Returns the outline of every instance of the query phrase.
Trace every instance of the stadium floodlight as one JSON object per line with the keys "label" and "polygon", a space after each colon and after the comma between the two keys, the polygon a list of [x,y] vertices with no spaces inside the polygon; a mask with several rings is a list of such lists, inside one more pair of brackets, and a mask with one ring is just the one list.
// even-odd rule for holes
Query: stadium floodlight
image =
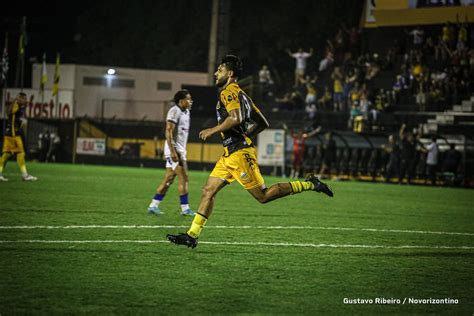
{"label": "stadium floodlight", "polygon": [[116,74],[116,70],[112,68],[111,68],[107,70],[107,74],[110,75],[115,75]]}

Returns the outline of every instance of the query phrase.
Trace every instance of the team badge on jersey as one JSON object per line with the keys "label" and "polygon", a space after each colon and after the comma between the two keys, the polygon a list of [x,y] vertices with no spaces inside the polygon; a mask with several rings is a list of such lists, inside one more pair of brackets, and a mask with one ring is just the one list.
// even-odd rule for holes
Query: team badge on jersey
{"label": "team badge on jersey", "polygon": [[243,172],[240,174],[241,180],[242,180],[246,182],[249,182],[251,180],[249,175],[245,172]]}

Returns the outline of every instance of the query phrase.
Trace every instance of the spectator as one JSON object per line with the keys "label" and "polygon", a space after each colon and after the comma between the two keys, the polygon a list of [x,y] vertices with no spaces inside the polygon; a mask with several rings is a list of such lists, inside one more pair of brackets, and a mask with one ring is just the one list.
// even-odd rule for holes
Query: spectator
{"label": "spectator", "polygon": [[359,104],[361,113],[362,117],[363,115],[364,120],[369,120],[369,108],[371,107],[371,103],[368,97],[368,94],[365,90],[361,92]]}
{"label": "spectator", "polygon": [[443,171],[446,172],[452,173],[454,174],[454,178],[457,178],[458,173],[460,168],[461,158],[461,153],[455,149],[455,144],[450,144],[450,148],[449,150],[445,152],[443,163]]}
{"label": "spectator", "polygon": [[[302,169],[302,165],[304,160],[305,146],[305,139],[314,135],[320,131],[322,127],[318,127],[318,128],[314,130],[309,133],[304,133],[301,129],[297,132],[292,131],[288,134],[291,136],[293,143],[292,166],[291,175],[290,173],[290,178],[298,178]],[[288,133],[288,129],[286,125],[283,126]]]}
{"label": "spectator", "polygon": [[354,82],[356,79],[354,75],[355,74],[349,75],[349,74],[345,76],[345,78],[343,88],[343,107],[346,108],[348,107],[348,104],[350,93],[352,89]]}
{"label": "spectator", "polygon": [[272,87],[274,83],[271,76],[270,70],[269,70],[267,65],[263,65],[259,72],[259,82],[262,96],[262,100],[265,101],[270,97],[273,95],[272,88],[270,87]]}
{"label": "spectator", "polygon": [[276,98],[275,100],[277,107],[272,110],[275,112],[276,112],[280,110],[288,110],[288,111],[292,110],[295,106],[292,98],[292,94],[289,92],[288,92],[284,94],[282,98]]}
{"label": "spectator", "polygon": [[315,118],[317,111],[317,109],[316,104],[312,103],[305,106],[305,112],[307,113],[308,117],[308,119],[313,120]]}
{"label": "spectator", "polygon": [[311,57],[313,54],[313,47],[312,49],[311,47],[309,52],[304,52],[302,48],[299,48],[298,52],[294,53],[292,53],[288,48],[287,50],[287,54],[288,52],[289,56],[296,59],[296,64],[294,80],[294,87],[298,86],[300,79],[300,78],[304,78],[307,64],[307,58]]}
{"label": "spectator", "polygon": [[388,162],[385,169],[385,182],[389,183],[392,176],[399,178],[400,170],[400,148],[396,141],[394,136],[390,135],[388,139],[388,144],[382,146],[383,149],[388,156]]}
{"label": "spectator", "polygon": [[421,64],[422,63],[416,62],[418,63],[415,63],[411,70],[411,73],[414,78],[415,76],[415,78],[423,75],[423,68]]}
{"label": "spectator", "polygon": [[[358,125],[362,117],[362,113],[360,110],[358,103],[353,103],[351,108],[349,121],[348,122],[348,129],[352,129],[356,132],[360,131],[359,130],[359,126]],[[358,122],[358,124],[354,124],[357,122]]]}
{"label": "spectator", "polygon": [[454,45],[455,39],[454,32],[454,28],[452,24],[449,21],[443,26],[442,31],[442,42],[448,47],[452,49]]}
{"label": "spectator", "polygon": [[306,83],[306,94],[305,101],[306,105],[316,104],[316,89],[313,83]]}
{"label": "spectator", "polygon": [[426,162],[426,166],[427,170],[426,171],[427,179],[430,179],[433,185],[437,184],[436,183],[436,177],[438,162],[439,150],[438,146],[436,142],[436,138],[434,135],[431,139],[431,143],[425,148],[422,149],[423,152],[427,153]]}
{"label": "spectator", "polygon": [[401,75],[397,75],[396,80],[392,88],[393,89],[395,102],[397,105],[400,101],[401,96],[403,93],[403,92],[407,87],[404,77]]}
{"label": "spectator", "polygon": [[129,143],[126,143],[124,142],[119,149],[119,156],[125,158],[133,158],[133,155],[131,147]]}
{"label": "spectator", "polygon": [[360,100],[360,86],[358,82],[356,82],[354,86],[350,92],[349,91],[350,98],[349,96],[350,100],[351,108],[352,106],[352,104],[356,103],[358,104]]}
{"label": "spectator", "polygon": [[48,129],[44,128],[43,132],[39,134],[38,146],[39,152],[39,160],[40,162],[44,162],[46,161],[48,152],[50,147],[51,135]]}
{"label": "spectator", "polygon": [[47,161],[50,162],[56,162],[61,159],[59,159],[59,157],[61,149],[61,140],[58,134],[56,133],[52,133],[51,136],[51,142],[49,150],[47,156]]}
{"label": "spectator", "polygon": [[[380,69],[380,68],[376,62],[375,61],[373,62],[367,62],[366,65],[366,73],[365,82],[369,84],[371,83],[373,78],[379,73]],[[373,55],[378,58],[378,55],[376,54]]]}
{"label": "spectator", "polygon": [[421,49],[423,44],[424,38],[424,31],[418,26],[417,26],[409,33],[412,37],[413,35],[413,47],[416,49]]}
{"label": "spectator", "polygon": [[330,110],[332,103],[332,98],[331,93],[328,86],[325,86],[324,94],[318,100],[318,104],[320,109]]}
{"label": "spectator", "polygon": [[448,51],[449,49],[445,43],[442,39],[442,37],[440,37],[437,44],[435,45],[434,49],[435,57],[435,61],[440,62],[442,66],[445,66],[448,59]]}
{"label": "spectator", "polygon": [[306,107],[305,105],[305,110],[308,115],[308,118],[312,120],[315,116],[317,108],[316,107],[317,97],[316,93],[316,89],[312,83],[308,82],[307,84],[306,82],[306,94],[305,101]]}
{"label": "spectator", "polygon": [[425,77],[423,76],[418,76],[420,77],[416,77],[415,85],[414,85],[416,96],[416,103],[418,106],[418,110],[422,112],[426,111],[426,103],[427,97],[426,99],[427,87],[427,81]]}
{"label": "spectator", "polygon": [[334,110],[335,112],[344,110],[343,109],[343,87],[342,85],[343,75],[339,67],[335,67],[335,68],[331,76],[331,78],[333,81],[333,89],[334,95],[333,93]]}
{"label": "spectator", "polygon": [[414,135],[410,131],[406,131],[406,125],[402,124],[399,134],[401,142],[401,159],[400,168],[399,183],[402,183],[403,179],[406,175],[407,179],[407,183],[410,184],[414,176],[416,155],[416,141]]}
{"label": "spectator", "polygon": [[389,105],[386,94],[384,89],[380,89],[378,94],[376,95],[375,100],[375,110],[378,112],[384,112]]}
{"label": "spectator", "polygon": [[328,132],[324,135],[324,139],[322,144],[323,154],[322,164],[321,169],[319,173],[320,178],[325,179],[325,178],[329,177],[331,169],[333,162],[335,162],[336,158],[336,144],[333,138],[333,136],[332,132]]}
{"label": "spectator", "polygon": [[329,68],[330,67],[331,67],[334,62],[334,56],[332,43],[329,41],[327,41],[328,45],[326,48],[325,55],[325,57],[320,61],[319,68],[319,72],[323,72]]}

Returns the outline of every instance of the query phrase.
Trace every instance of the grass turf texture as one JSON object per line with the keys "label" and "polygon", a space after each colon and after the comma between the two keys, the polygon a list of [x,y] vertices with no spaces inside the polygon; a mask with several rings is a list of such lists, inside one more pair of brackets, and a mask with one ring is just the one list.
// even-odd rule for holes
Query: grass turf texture
{"label": "grass turf texture", "polygon": [[[4,173],[11,181],[0,184],[0,241],[39,240],[67,241],[63,243],[0,243],[0,314],[25,313],[154,313],[158,314],[259,313],[267,314],[324,313],[336,314],[359,313],[422,313],[471,314],[474,310],[474,224],[473,190],[347,182],[329,182],[336,194],[334,199],[312,192],[306,192],[263,205],[259,204],[236,183],[227,187],[218,195],[214,212],[200,238],[201,243],[193,250],[165,243],[165,234],[184,231],[192,219],[180,217],[177,184],[173,185],[161,206],[166,213],[159,217],[146,214],[146,209],[164,170],[53,164],[29,164],[29,170],[40,180],[33,183],[22,182],[16,167],[12,162]],[[375,304],[353,305],[343,303],[344,298],[396,298],[448,298],[459,299],[458,305],[414,304],[379,305]],[[201,188],[209,173],[190,172],[190,205],[197,210]],[[284,246],[280,243],[380,246],[375,248]],[[69,243],[82,240],[103,241],[146,241],[150,243]],[[168,225],[173,227],[132,228],[118,227],[124,225]],[[69,225],[112,225],[116,227],[63,228]],[[40,225],[61,227],[56,229],[7,227]],[[266,177],[267,186],[282,179]],[[390,248],[394,246],[423,246],[427,248]],[[468,234],[443,234],[418,232],[455,232]],[[233,228],[227,226],[251,226],[246,228]],[[257,241],[275,245],[257,245]],[[281,230],[270,226],[285,226]]]}

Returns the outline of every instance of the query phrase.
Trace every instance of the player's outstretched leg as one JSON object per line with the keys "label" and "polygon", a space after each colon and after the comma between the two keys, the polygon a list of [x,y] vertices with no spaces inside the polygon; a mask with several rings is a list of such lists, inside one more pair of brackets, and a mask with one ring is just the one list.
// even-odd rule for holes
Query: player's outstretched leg
{"label": "player's outstretched leg", "polygon": [[305,181],[307,181],[313,183],[314,187],[314,189],[313,190],[317,192],[323,193],[331,197],[335,196],[334,195],[332,191],[326,184],[322,182],[313,174],[309,174],[306,178]]}
{"label": "player's outstretched leg", "polygon": [[312,191],[321,192],[331,197],[333,196],[333,193],[329,187],[318,179],[314,174],[310,174],[304,181],[298,180],[291,181],[288,183],[277,183],[272,185],[268,188],[263,187],[258,187],[247,190],[253,197],[261,203],[267,203],[276,199],[284,197],[293,194],[297,194],[306,191]]}

